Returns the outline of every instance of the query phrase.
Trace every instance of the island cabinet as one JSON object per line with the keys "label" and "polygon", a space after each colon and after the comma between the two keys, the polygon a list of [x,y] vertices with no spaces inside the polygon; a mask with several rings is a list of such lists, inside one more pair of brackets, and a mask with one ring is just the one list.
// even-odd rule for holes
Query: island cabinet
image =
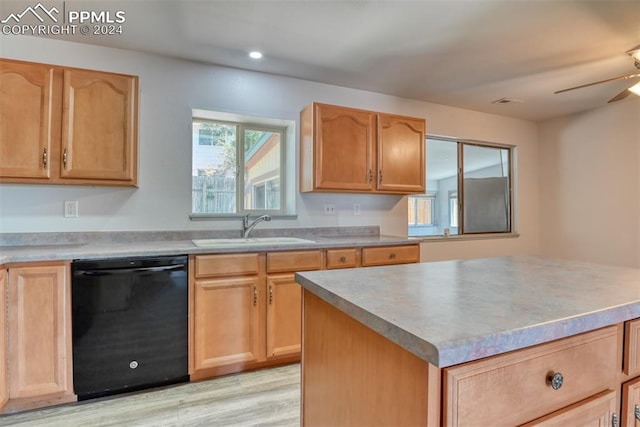
{"label": "island cabinet", "polygon": [[[616,411],[616,384],[621,364],[622,328],[618,325],[493,357],[443,369],[443,425],[451,426],[489,425],[493,426],[538,425],[588,425],[585,421],[595,419],[611,420]],[[535,405],[531,402],[535,395]],[[562,424],[563,420],[569,424]]]}
{"label": "island cabinet", "polygon": [[621,425],[625,427],[640,427],[640,319],[636,319],[625,322],[625,337],[623,367],[624,376],[625,381],[622,386],[622,400]]}
{"label": "island cabinet", "polygon": [[404,194],[421,193],[425,191],[425,119],[415,118],[317,103],[313,103],[301,112],[301,137],[300,184],[302,192],[350,192]]}
{"label": "island cabinet", "polygon": [[[303,426],[345,426],[356,425],[379,426],[514,426],[619,426],[620,380],[622,362],[623,328],[620,324],[462,364],[439,368],[379,334],[306,289],[303,293],[302,420]],[[628,394],[638,398],[638,381],[628,385]]]}
{"label": "island cabinet", "polygon": [[4,59],[0,60],[0,182],[14,183],[108,185],[137,186],[137,132],[138,78],[134,76]]}
{"label": "island cabinet", "polygon": [[13,265],[8,268],[8,277],[6,298],[7,340],[6,354],[8,367],[4,372],[8,379],[8,399],[2,411],[7,412],[74,401],[72,374],[71,299],[68,263],[35,263],[22,265]]}

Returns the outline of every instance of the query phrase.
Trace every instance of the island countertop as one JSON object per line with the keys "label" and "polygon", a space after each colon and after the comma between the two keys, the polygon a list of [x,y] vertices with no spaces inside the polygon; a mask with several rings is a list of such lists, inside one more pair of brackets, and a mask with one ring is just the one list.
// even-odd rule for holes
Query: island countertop
{"label": "island countertop", "polygon": [[297,273],[296,280],[307,290],[424,360],[440,368],[495,355],[562,338],[640,317],[640,269],[626,268],[532,256],[515,256],[425,263],[382,267]]}

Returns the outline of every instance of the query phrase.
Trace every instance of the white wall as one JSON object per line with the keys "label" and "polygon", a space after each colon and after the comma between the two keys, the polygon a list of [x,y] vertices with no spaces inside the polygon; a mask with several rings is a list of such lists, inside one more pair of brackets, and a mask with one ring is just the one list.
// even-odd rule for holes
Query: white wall
{"label": "white wall", "polygon": [[634,98],[582,113],[540,123],[540,168],[541,252],[545,255],[618,265],[640,267],[640,99]]}
{"label": "white wall", "polygon": [[[532,253],[538,250],[537,125],[531,122],[325,84],[174,59],[135,52],[32,37],[1,36],[2,57],[140,75],[139,189],[69,186],[0,185],[0,232],[77,231],[219,229],[237,229],[240,221],[190,221],[191,137],[191,110],[197,108],[298,121],[300,109],[315,101],[427,118],[427,133],[517,145],[519,198],[517,203],[519,239],[508,239],[507,244],[490,241],[481,244],[484,256],[509,252]],[[297,192],[298,219],[272,221],[269,227],[379,225],[383,234],[406,235],[406,197],[375,195],[301,194]],[[80,217],[74,219],[62,218],[63,200],[78,200]],[[335,203],[338,211],[336,216],[324,216],[322,207],[325,202]],[[438,245],[426,244],[425,260],[438,256],[432,252]],[[361,203],[362,216],[352,216],[352,203]],[[451,257],[468,256],[462,243]]]}

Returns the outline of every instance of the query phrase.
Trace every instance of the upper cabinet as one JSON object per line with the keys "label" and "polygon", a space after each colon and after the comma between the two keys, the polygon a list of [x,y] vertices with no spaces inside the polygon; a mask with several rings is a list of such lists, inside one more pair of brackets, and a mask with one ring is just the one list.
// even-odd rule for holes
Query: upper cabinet
{"label": "upper cabinet", "polygon": [[137,126],[138,78],[133,76],[0,59],[0,182],[137,186]]}
{"label": "upper cabinet", "polygon": [[421,193],[425,191],[425,120],[324,104],[314,103],[301,112],[301,142],[300,185],[301,191],[379,193],[402,194]]}

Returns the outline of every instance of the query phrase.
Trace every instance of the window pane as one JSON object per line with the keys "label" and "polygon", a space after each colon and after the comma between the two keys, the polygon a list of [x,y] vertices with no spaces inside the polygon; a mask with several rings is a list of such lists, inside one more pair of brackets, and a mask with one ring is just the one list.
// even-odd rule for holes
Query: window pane
{"label": "window pane", "polygon": [[244,133],[244,198],[244,210],[280,210],[280,206],[281,150],[281,134],[277,132],[250,129],[246,129]]}
{"label": "window pane", "polygon": [[[193,124],[192,153],[192,213],[236,213],[236,151],[237,129],[235,125],[194,120]],[[200,143],[206,139],[210,144]]]}
{"label": "window pane", "polygon": [[457,234],[458,228],[451,225],[451,205],[448,198],[450,193],[458,191],[458,156],[457,152],[458,143],[454,141],[437,140],[428,138],[426,142],[427,158],[427,193],[433,196],[430,202],[424,201],[421,207],[417,201],[420,196],[408,196],[410,213],[409,228],[409,236],[443,235],[447,228],[451,234]]}
{"label": "window pane", "polygon": [[463,229],[465,233],[492,232],[510,232],[509,170],[509,149],[463,144],[463,160],[464,164],[463,177]]}

